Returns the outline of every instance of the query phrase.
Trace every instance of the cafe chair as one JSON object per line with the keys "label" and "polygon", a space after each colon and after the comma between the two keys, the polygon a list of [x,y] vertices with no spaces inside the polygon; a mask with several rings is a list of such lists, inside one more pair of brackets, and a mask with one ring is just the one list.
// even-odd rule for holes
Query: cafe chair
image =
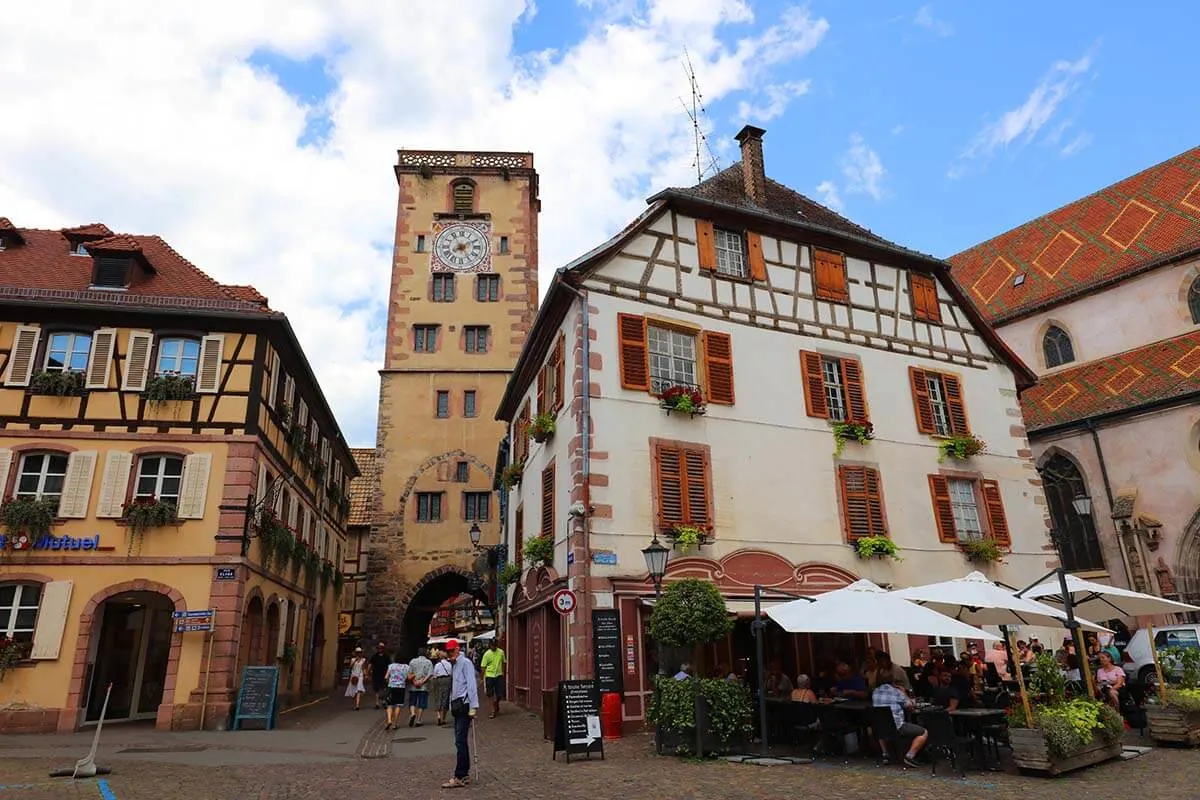
{"label": "cafe chair", "polygon": [[950,762],[952,767],[958,770],[960,777],[965,777],[965,766],[974,741],[972,737],[959,734],[950,715],[945,712],[930,712],[922,715],[920,723],[927,731],[929,736],[925,749],[932,761],[932,774],[936,776],[938,759],[943,757]]}
{"label": "cafe chair", "polygon": [[813,751],[813,757],[834,753],[844,753],[844,742],[847,735],[858,733],[859,727],[853,715],[833,704],[817,706],[817,718],[820,725],[820,734],[817,745]]}
{"label": "cafe chair", "polygon": [[890,707],[873,707],[870,715],[872,730],[876,739],[880,744],[882,755],[882,763],[886,765],[892,761],[902,763],[904,755],[907,751],[911,743],[911,737],[904,737],[899,734]]}

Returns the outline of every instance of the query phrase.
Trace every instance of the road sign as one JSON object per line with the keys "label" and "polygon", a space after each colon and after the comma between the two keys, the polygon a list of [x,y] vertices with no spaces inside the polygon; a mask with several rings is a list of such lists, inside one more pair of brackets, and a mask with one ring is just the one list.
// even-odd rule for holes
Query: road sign
{"label": "road sign", "polygon": [[576,596],[574,592],[568,589],[560,589],[553,595],[552,602],[555,609],[562,615],[566,615],[572,612],[576,605]]}
{"label": "road sign", "polygon": [[211,608],[205,610],[183,611],[175,611],[172,616],[175,622],[174,629],[176,633],[191,632],[207,632],[213,630],[213,620],[215,613]]}
{"label": "road sign", "polygon": [[215,570],[215,579],[218,581],[231,581],[236,580],[236,568],[232,567],[217,567]]}

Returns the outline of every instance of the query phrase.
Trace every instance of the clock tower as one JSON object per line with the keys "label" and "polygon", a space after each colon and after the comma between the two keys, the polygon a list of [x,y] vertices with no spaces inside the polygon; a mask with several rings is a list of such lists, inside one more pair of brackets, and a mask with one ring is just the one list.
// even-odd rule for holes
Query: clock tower
{"label": "clock tower", "polygon": [[381,638],[391,647],[411,649],[421,644],[433,612],[445,601],[463,592],[494,596],[494,585],[480,586],[473,576],[486,571],[486,558],[471,545],[469,530],[478,524],[482,546],[500,542],[501,514],[493,484],[497,450],[506,428],[493,417],[533,319],[537,303],[538,178],[530,153],[401,150],[395,171],[399,193],[385,355],[381,378],[377,447],[378,480],[368,564],[367,636]]}

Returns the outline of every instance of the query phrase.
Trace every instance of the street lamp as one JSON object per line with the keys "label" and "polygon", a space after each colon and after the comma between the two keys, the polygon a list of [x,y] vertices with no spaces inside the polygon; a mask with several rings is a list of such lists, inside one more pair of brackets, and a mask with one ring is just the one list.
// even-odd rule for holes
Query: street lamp
{"label": "street lamp", "polygon": [[[649,576],[654,586],[656,603],[661,597],[662,581],[666,571],[670,550],[662,545],[655,534],[650,544],[641,551],[644,557]],[[656,637],[656,642],[658,666],[658,675],[666,675],[662,643]]]}
{"label": "street lamp", "polygon": [[1092,509],[1092,499],[1086,494],[1080,493],[1073,498],[1071,502],[1074,509],[1078,516],[1085,517],[1090,516]]}
{"label": "street lamp", "polygon": [[469,530],[469,536],[472,546],[478,548],[481,537],[481,529],[477,523],[473,523]]}

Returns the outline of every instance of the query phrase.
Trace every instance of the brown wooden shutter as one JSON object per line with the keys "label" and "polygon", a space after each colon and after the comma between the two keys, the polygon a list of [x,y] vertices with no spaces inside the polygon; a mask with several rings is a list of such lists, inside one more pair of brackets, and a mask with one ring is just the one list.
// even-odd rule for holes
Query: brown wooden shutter
{"label": "brown wooden shutter", "polygon": [[861,366],[857,360],[844,358],[839,361],[847,400],[849,421],[862,422],[869,420],[869,413],[863,383]]}
{"label": "brown wooden shutter", "polygon": [[553,538],[555,527],[554,515],[555,511],[555,468],[553,463],[542,470],[541,480],[542,484],[541,513],[541,527],[540,532],[542,536],[549,536]]}
{"label": "brown wooden shutter", "polygon": [[732,360],[731,339],[729,334],[709,331],[705,331],[702,336],[703,349],[706,368],[706,381],[705,394],[708,402],[719,404],[733,404],[735,398]]}
{"label": "brown wooden shutter", "polygon": [[838,469],[845,535],[848,542],[869,536],[887,536],[882,498],[880,477],[878,471],[870,467],[839,465]]}
{"label": "brown wooden shutter", "polygon": [[545,393],[546,371],[546,365],[539,370],[537,377],[536,404],[536,414],[542,414],[547,410]]}
{"label": "brown wooden shutter", "polygon": [[982,480],[980,484],[988,520],[990,533],[997,543],[1003,546],[1011,546],[1011,539],[998,482],[994,480]]}
{"label": "brown wooden shutter", "polygon": [[654,450],[655,488],[657,495],[657,519],[659,530],[666,531],[685,523],[682,458],[681,449],[672,445],[657,443]]}
{"label": "brown wooden shutter", "polygon": [[699,268],[703,270],[715,270],[717,262],[713,224],[709,221],[703,220],[696,220],[697,243]]}
{"label": "brown wooden shutter", "polygon": [[910,381],[918,432],[924,434],[937,434],[936,427],[928,389],[926,373],[915,367],[909,367]]}
{"label": "brown wooden shutter", "polygon": [[969,435],[969,426],[965,410],[960,380],[956,375],[942,374],[941,378],[947,406],[951,435]]}
{"label": "brown wooden shutter", "polygon": [[622,388],[646,391],[649,387],[648,346],[647,340],[646,319],[641,316],[623,313],[618,315],[618,325],[620,344],[619,357]]}
{"label": "brown wooden shutter", "polygon": [[703,448],[683,448],[682,452],[684,472],[685,523],[711,531],[713,520],[711,488],[711,468],[708,450]]}
{"label": "brown wooden shutter", "polygon": [[746,236],[750,277],[756,281],[767,281],[767,276],[760,234],[748,232]]}
{"label": "brown wooden shutter", "polygon": [[814,270],[815,294],[817,298],[838,302],[844,302],[848,300],[848,294],[846,278],[845,259],[843,254],[820,250],[814,250]]}
{"label": "brown wooden shutter", "polygon": [[530,419],[530,410],[529,401],[526,400],[517,419],[514,431],[513,449],[515,463],[524,463],[528,453],[528,430]]}
{"label": "brown wooden shutter", "polygon": [[560,333],[557,342],[555,359],[554,359],[556,374],[555,389],[552,409],[556,412],[563,407],[565,392],[564,386],[565,376],[565,335]]}
{"label": "brown wooden shutter", "polygon": [[517,508],[515,512],[514,529],[514,539],[515,561],[519,566],[523,561],[524,533],[524,511],[523,506]]}
{"label": "brown wooden shutter", "polygon": [[935,519],[938,531],[939,540],[942,542],[957,543],[957,537],[948,479],[942,475],[928,475]]}
{"label": "brown wooden shutter", "polygon": [[937,296],[936,282],[932,277],[914,273],[910,273],[910,294],[913,307],[913,314],[914,318],[935,323],[941,323],[940,305]]}
{"label": "brown wooden shutter", "polygon": [[806,411],[808,416],[827,419],[829,415],[828,401],[825,391],[825,387],[821,355],[810,351],[800,351],[800,358],[804,388]]}

